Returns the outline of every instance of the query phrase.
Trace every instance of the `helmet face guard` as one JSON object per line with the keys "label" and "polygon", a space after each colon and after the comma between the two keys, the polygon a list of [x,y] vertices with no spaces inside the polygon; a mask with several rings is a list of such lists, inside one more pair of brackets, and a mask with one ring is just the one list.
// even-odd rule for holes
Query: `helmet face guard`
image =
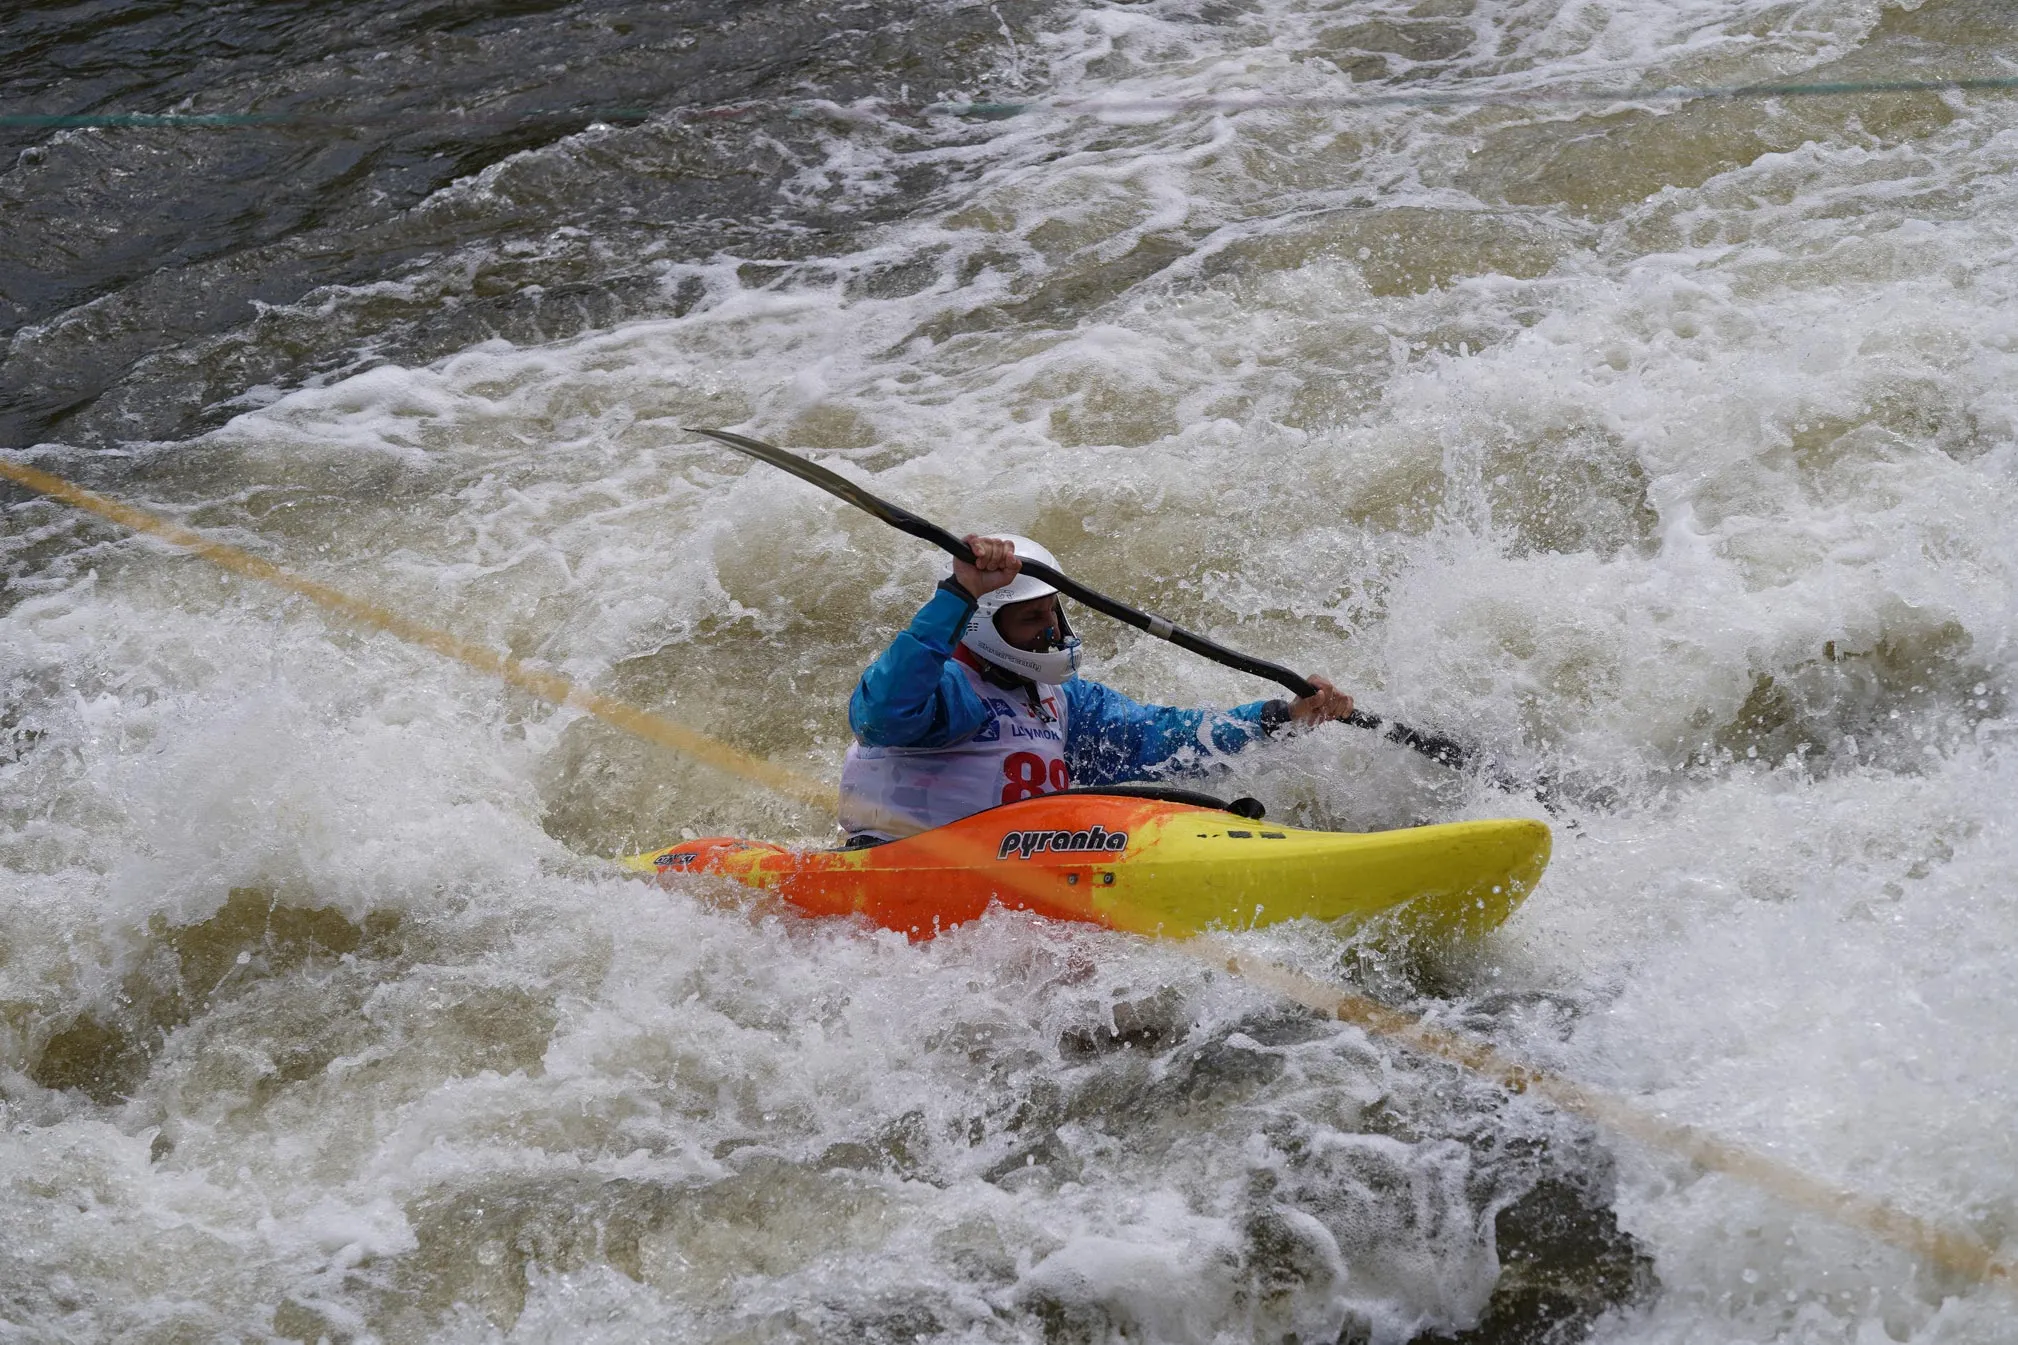
{"label": "helmet face guard", "polygon": [[995,626],[994,613],[977,610],[967,625],[961,642],[990,664],[1038,683],[1061,684],[1076,674],[1081,662],[1082,644],[1078,637],[1072,634],[1060,609],[1060,628],[1052,631],[1054,647],[1036,651],[1020,649],[1007,643]]}
{"label": "helmet face guard", "polygon": [[[1009,644],[1001,635],[994,621],[998,613],[1007,606],[1055,594],[1056,588],[1031,576],[1020,573],[1010,584],[981,596],[960,642],[990,664],[1037,683],[1061,684],[1075,675],[1081,661],[1081,642],[1072,632],[1060,606],[1058,629],[1051,633],[1052,648],[1025,651]],[[1025,537],[1005,535],[1019,558],[1029,558],[1057,569],[1056,558],[1045,548]]]}

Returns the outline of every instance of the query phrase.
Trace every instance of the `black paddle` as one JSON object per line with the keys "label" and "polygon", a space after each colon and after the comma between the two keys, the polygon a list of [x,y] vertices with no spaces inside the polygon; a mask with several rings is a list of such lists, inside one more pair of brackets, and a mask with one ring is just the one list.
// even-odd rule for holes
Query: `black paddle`
{"label": "black paddle", "polygon": [[[1024,559],[1020,570],[1044,581],[1081,604],[1222,665],[1276,682],[1301,697],[1313,694],[1318,688],[1289,668],[1237,651],[1091,589],[1041,562]],[[867,512],[891,526],[927,542],[970,564],[975,556],[965,542],[944,529],[853,484],[837,474],[776,446],[731,432],[689,427],[690,432],[704,435],[790,473]],[[1367,730],[1385,730],[1388,739],[1405,745],[1449,767],[1461,769],[1471,764],[1474,752],[1456,741],[1356,710],[1345,721]]]}

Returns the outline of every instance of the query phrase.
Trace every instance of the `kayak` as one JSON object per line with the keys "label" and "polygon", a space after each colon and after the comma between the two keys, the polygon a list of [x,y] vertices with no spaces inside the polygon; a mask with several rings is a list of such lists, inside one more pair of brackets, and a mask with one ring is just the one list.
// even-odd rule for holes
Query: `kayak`
{"label": "kayak", "polygon": [[623,859],[625,867],[666,882],[688,875],[717,875],[769,892],[811,916],[859,916],[919,939],[979,917],[993,905],[1139,934],[1184,937],[1214,929],[1237,930],[1302,919],[1356,926],[1378,917],[1391,918],[1406,934],[1444,938],[1477,936],[1502,924],[1537,884],[1550,856],[1550,829],[1528,819],[1469,821],[1369,833],[1321,832],[1268,824],[1171,790],[1152,796],[1071,790],[1006,804],[910,837],[862,848],[805,850],[732,837],[699,838]]}

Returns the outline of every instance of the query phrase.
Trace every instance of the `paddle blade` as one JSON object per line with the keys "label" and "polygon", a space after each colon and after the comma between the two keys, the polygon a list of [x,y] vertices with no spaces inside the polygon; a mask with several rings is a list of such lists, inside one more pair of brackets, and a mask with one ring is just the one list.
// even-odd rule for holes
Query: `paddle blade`
{"label": "paddle blade", "polygon": [[709,437],[746,455],[790,473],[864,511],[895,528],[926,541],[961,560],[972,562],[973,553],[961,539],[903,508],[881,498],[832,471],[786,450],[733,432],[685,426],[689,432]]}

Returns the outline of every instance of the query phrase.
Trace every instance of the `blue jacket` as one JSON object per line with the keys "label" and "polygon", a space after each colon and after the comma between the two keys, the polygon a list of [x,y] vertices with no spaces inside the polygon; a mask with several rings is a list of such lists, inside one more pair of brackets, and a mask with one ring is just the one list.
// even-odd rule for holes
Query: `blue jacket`
{"label": "blue jacket", "polygon": [[[861,677],[848,707],[851,731],[865,746],[931,749],[961,743],[980,730],[990,715],[963,673],[949,661],[976,604],[964,594],[943,586]],[[1266,702],[1257,701],[1222,712],[1143,705],[1097,682],[1075,676],[1061,687],[1067,702],[1065,756],[1074,786],[1113,784],[1156,775],[1195,773],[1215,755],[1238,751],[1265,735]]]}

